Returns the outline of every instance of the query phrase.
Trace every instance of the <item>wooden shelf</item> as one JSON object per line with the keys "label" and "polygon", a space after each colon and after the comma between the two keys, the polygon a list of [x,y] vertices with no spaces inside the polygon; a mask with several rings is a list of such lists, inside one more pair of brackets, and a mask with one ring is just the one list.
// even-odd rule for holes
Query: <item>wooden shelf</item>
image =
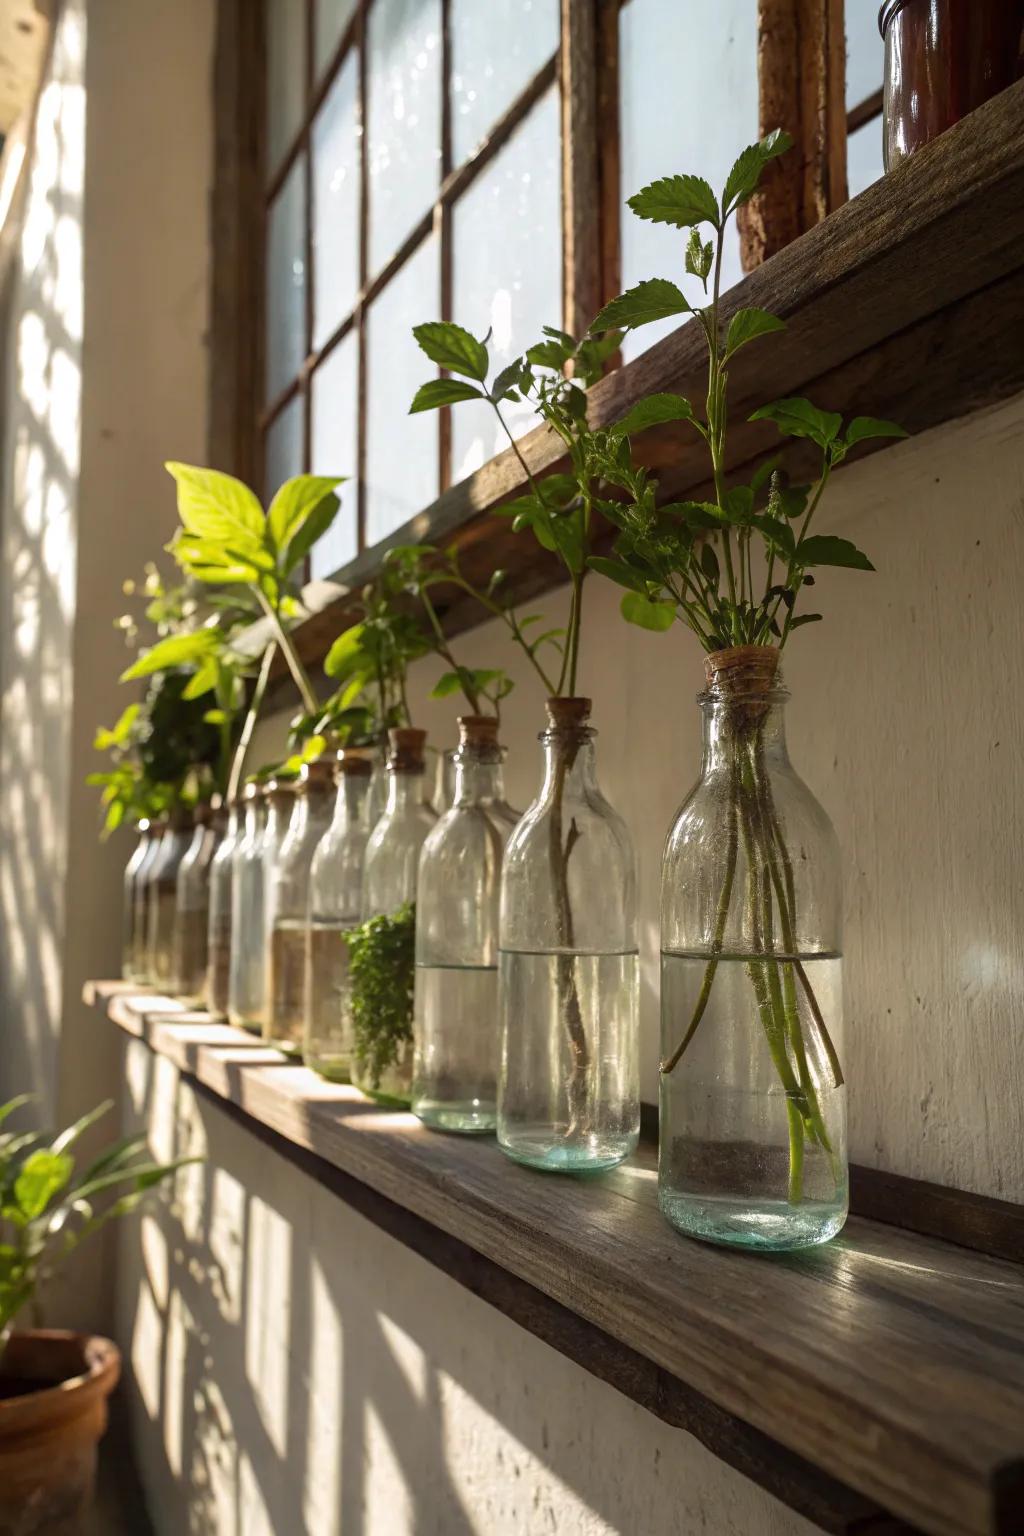
{"label": "wooden shelf", "polygon": [[[742,479],[780,443],[773,427],[745,421],[755,407],[776,398],[804,393],[825,409],[895,418],[913,434],[1005,398],[1024,385],[1024,80],[986,104],[745,278],[722,300],[725,315],[748,304],[768,309],[787,322],[786,332],[745,349],[731,366],[730,478]],[[526,489],[524,475],[508,449],[337,574],[336,583],[355,591],[372,576],[388,546],[416,542],[460,545],[465,573],[484,583],[496,567],[508,572],[507,593],[521,601],[562,582],[562,568],[526,535],[517,536],[493,509]],[[692,320],[590,391],[590,420],[595,426],[614,422],[647,393],[669,390],[701,400],[705,366],[703,337]],[[664,492],[674,498],[707,490],[704,446],[683,426],[653,429],[637,442],[638,455],[661,474]],[[351,602],[334,588],[318,598],[319,609],[298,630],[299,651],[310,666],[317,665],[338,633],[356,618]],[[559,442],[542,426],[520,444],[533,472],[559,468]],[[454,594],[445,621],[453,634],[482,621],[480,607]],[[807,445],[796,441],[785,448],[784,465],[797,477],[814,471]],[[884,440],[866,445],[852,459],[889,446]]]}
{"label": "wooden shelf", "polygon": [[1021,1531],[1024,1518],[1024,1268],[880,1223],[854,1218],[833,1244],[799,1254],[770,1257],[733,1252],[682,1239],[656,1209],[656,1171],[651,1149],[607,1176],[578,1181],[535,1175],[506,1161],[494,1143],[433,1134],[409,1114],[386,1112],[348,1087],[331,1085],[257,1041],[165,998],[118,983],[94,983],[85,996],[124,1029],[173,1061],[256,1133],[312,1159],[311,1172],[340,1180],[339,1193],[361,1208],[376,1199],[378,1221],[573,1358],[689,1431],[829,1531],[880,1535],[916,1529],[938,1536],[1007,1536]]}

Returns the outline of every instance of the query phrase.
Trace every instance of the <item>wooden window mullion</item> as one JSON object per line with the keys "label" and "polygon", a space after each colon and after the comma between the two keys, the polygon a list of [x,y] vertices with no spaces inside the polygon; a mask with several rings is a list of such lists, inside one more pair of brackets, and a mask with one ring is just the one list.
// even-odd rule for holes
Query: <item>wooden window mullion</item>
{"label": "wooden window mullion", "polygon": [[[452,170],[452,98],[451,0],[441,0],[442,18],[441,72],[442,78],[441,167],[440,185],[444,186]],[[442,321],[451,321],[453,317],[453,290],[452,205],[440,198],[435,207],[435,232],[439,241],[440,313]],[[438,485],[439,495],[451,482],[452,435],[450,407],[443,407],[438,413]]]}
{"label": "wooden window mullion", "polygon": [[574,336],[582,336],[601,306],[603,289],[601,266],[601,196],[598,145],[598,0],[561,0],[561,29],[559,63],[561,99],[563,326]]}
{"label": "wooden window mullion", "polygon": [[[360,0],[357,38],[358,56],[358,82],[357,113],[359,129],[359,291],[362,296],[366,289],[369,260],[368,106],[368,13],[370,0]],[[367,502],[366,487],[366,452],[367,448],[366,409],[368,376],[366,304],[361,297],[357,303],[355,325],[357,336],[357,485],[358,509],[357,548],[360,553],[366,546]]]}

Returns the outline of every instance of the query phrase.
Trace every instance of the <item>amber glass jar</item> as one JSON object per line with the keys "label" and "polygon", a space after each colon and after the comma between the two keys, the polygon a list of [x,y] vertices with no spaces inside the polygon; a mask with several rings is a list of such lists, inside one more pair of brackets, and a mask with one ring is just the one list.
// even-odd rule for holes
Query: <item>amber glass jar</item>
{"label": "amber glass jar", "polygon": [[885,41],[883,146],[885,169],[890,169],[1013,82],[1017,72],[1024,8],[1023,0],[888,0],[880,7],[879,26]]}

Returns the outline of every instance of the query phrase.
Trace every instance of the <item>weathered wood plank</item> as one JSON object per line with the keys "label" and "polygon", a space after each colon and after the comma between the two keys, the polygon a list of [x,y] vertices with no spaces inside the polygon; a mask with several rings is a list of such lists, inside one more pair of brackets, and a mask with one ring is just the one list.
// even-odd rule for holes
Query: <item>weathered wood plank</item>
{"label": "weathered wood plank", "polygon": [[410,1115],[385,1112],[348,1088],[325,1083],[301,1066],[225,1063],[225,1049],[175,1041],[181,1026],[153,997],[130,1001],[120,994],[109,1004],[114,1017],[140,1011],[148,1020],[147,1037],[156,1051],[186,1051],[195,1076],[257,1120],[497,1264],[714,1404],[897,1516],[937,1536],[998,1536],[1018,1530],[1024,1483],[1024,1268],[855,1217],[835,1243],[805,1253],[768,1259],[681,1240],[656,1209],[656,1171],[649,1151],[603,1179],[553,1181],[512,1166],[494,1146],[434,1135]]}

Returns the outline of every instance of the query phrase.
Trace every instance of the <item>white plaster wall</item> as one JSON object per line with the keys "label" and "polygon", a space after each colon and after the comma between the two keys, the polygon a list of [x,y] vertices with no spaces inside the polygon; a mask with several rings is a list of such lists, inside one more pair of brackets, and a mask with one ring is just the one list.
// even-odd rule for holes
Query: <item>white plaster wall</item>
{"label": "white plaster wall", "polygon": [[[1018,1201],[1024,1200],[1024,804],[1020,768],[1024,734],[1024,657],[1020,594],[1024,587],[1024,397],[897,445],[837,475],[820,526],[852,538],[872,557],[877,573],[821,572],[815,596],[826,622],[796,633],[786,654],[792,758],[835,822],[845,861],[846,963],[846,1049],[852,1156],[858,1162]],[[586,596],[580,687],[593,696],[601,783],[632,829],[638,853],[642,958],[642,1092],[656,1101],[658,1046],[658,912],[661,851],[667,829],[700,768],[700,716],[694,700],[703,679],[699,647],[683,628],[658,636],[624,624],[618,616],[619,589],[594,579]],[[461,639],[461,653],[475,666],[506,665],[521,682],[504,707],[510,800],[524,807],[539,783],[542,701],[500,625],[490,624]],[[414,713],[438,745],[454,745],[453,703],[427,697],[441,668],[430,660],[415,664],[411,693]],[[284,716],[266,722],[256,743],[257,756],[271,756],[282,739]],[[565,595],[557,592],[535,604],[555,622],[564,621]]]}
{"label": "white plaster wall", "polygon": [[119,1280],[119,1336],[129,1360],[136,1444],[157,1536],[447,1536],[694,1536],[810,1536],[812,1527],[715,1459],[692,1438],[667,1426],[530,1335],[327,1193],[183,1083],[172,1065],[133,1040],[126,1045],[129,1123],[147,1127],[158,1154],[205,1152],[208,1162],[179,1174],[178,1189],[124,1232]]}

